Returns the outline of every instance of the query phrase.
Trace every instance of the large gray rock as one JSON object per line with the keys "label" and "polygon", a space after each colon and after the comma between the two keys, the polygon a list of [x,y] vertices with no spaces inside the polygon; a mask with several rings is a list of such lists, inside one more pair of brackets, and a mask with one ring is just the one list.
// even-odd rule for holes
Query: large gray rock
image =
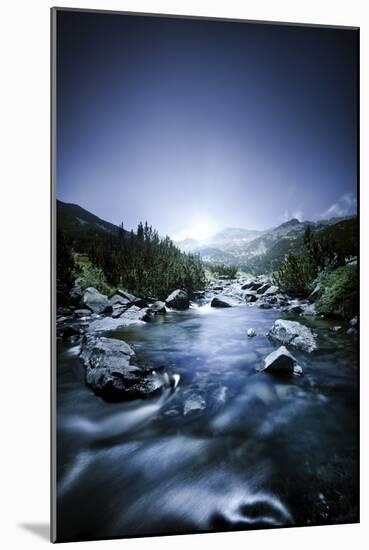
{"label": "large gray rock", "polygon": [[103,337],[99,338],[91,337],[84,340],[80,356],[86,366],[86,384],[91,387],[96,394],[109,401],[115,401],[154,396],[164,388],[173,385],[173,380],[165,370],[160,373],[154,370],[132,364],[135,357],[135,352],[125,341]]}
{"label": "large gray rock", "polygon": [[303,351],[311,352],[317,349],[316,339],[310,329],[298,322],[279,319],[274,322],[274,325],[268,335],[273,339],[285,344],[294,347]]}
{"label": "large gray rock", "polygon": [[264,367],[262,370],[277,374],[288,375],[292,375],[297,362],[293,355],[289,352],[285,346],[280,346],[278,349],[270,353],[264,360]]}
{"label": "large gray rock", "polygon": [[141,308],[133,304],[129,309],[125,310],[119,317],[121,319],[125,319],[131,321],[143,321],[147,322],[151,320],[154,315],[149,308]]}
{"label": "large gray rock", "polygon": [[132,302],[136,300],[136,296],[124,290],[120,289],[119,288],[115,293],[123,298],[124,298],[130,302]]}
{"label": "large gray rock", "polygon": [[189,297],[186,291],[180,289],[176,289],[178,290],[173,291],[167,298],[165,302],[168,307],[175,309],[188,309],[189,307],[190,302]]}
{"label": "large gray rock", "polygon": [[106,312],[111,311],[111,304],[108,298],[104,295],[99,292],[93,287],[89,287],[84,291],[83,298],[83,304],[92,311],[99,314]]}
{"label": "large gray rock", "polygon": [[223,295],[218,295],[213,298],[211,302],[211,307],[222,308],[231,307],[235,305],[236,305],[236,303],[231,297]]}
{"label": "large gray rock", "polygon": [[114,307],[114,305],[128,306],[132,301],[127,298],[120,295],[121,294],[115,293],[110,299],[110,301],[113,307]]}

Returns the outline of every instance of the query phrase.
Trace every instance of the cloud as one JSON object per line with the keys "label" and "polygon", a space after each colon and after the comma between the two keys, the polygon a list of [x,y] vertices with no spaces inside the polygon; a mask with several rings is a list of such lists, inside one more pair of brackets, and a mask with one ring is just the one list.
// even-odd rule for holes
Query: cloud
{"label": "cloud", "polygon": [[303,219],[303,212],[300,210],[295,210],[292,214],[292,218],[296,218],[297,219],[301,222]]}
{"label": "cloud", "polygon": [[301,209],[297,209],[292,211],[286,210],[284,212],[280,217],[279,215],[279,220],[283,223],[288,221],[294,218],[296,218],[300,221],[304,220],[303,219],[303,213]]}
{"label": "cloud", "polygon": [[320,219],[325,219],[333,217],[337,217],[346,216],[355,212],[357,204],[357,200],[355,196],[351,193],[347,193],[339,197],[338,201],[332,204],[323,212],[317,217]]}

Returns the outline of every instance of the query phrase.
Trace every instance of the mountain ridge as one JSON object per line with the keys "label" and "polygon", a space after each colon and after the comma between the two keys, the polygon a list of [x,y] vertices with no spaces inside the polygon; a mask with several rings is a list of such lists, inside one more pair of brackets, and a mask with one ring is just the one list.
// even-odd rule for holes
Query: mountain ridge
{"label": "mountain ridge", "polygon": [[[189,238],[179,242],[174,242],[182,251],[197,253],[201,256],[204,262],[209,264],[220,263],[227,265],[233,264],[242,269],[256,273],[275,270],[286,254],[290,251],[298,252],[303,247],[303,235],[306,227],[310,226],[318,236],[348,241],[348,250],[355,239],[357,230],[356,216],[346,216],[339,218],[332,218],[328,220],[320,220],[316,222],[304,221],[293,218],[273,228],[262,230],[252,230],[236,227],[226,228],[216,234],[209,240],[201,244],[194,239]],[[111,234],[115,234],[119,229],[116,225],[102,219],[76,204],[57,200],[57,223],[69,241],[75,246],[80,249],[97,238]],[[125,230],[126,235],[130,233]]]}

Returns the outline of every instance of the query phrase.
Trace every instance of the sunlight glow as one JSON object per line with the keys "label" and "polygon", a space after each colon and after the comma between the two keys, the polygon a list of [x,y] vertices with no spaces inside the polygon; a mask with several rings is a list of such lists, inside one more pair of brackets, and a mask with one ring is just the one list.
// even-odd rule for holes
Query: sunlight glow
{"label": "sunlight glow", "polygon": [[195,239],[199,241],[205,241],[211,237],[215,233],[216,229],[216,225],[210,218],[206,217],[199,217],[194,220],[190,227],[189,227],[176,236],[176,240],[180,241],[186,239]]}

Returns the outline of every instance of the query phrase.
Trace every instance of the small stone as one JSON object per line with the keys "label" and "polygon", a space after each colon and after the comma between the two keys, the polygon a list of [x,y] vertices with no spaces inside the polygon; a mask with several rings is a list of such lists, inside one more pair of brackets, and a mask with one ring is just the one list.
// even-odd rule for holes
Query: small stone
{"label": "small stone", "polygon": [[249,328],[247,332],[248,337],[252,337],[256,336],[256,333],[254,329],[253,328]]}
{"label": "small stone", "polygon": [[297,365],[295,367],[294,365],[293,372],[294,374],[300,376],[303,374],[303,370],[301,366]]}
{"label": "small stone", "polygon": [[269,372],[273,374],[293,374],[297,362],[294,356],[289,352],[285,346],[280,346],[278,349],[270,353],[264,360],[264,370]]}

